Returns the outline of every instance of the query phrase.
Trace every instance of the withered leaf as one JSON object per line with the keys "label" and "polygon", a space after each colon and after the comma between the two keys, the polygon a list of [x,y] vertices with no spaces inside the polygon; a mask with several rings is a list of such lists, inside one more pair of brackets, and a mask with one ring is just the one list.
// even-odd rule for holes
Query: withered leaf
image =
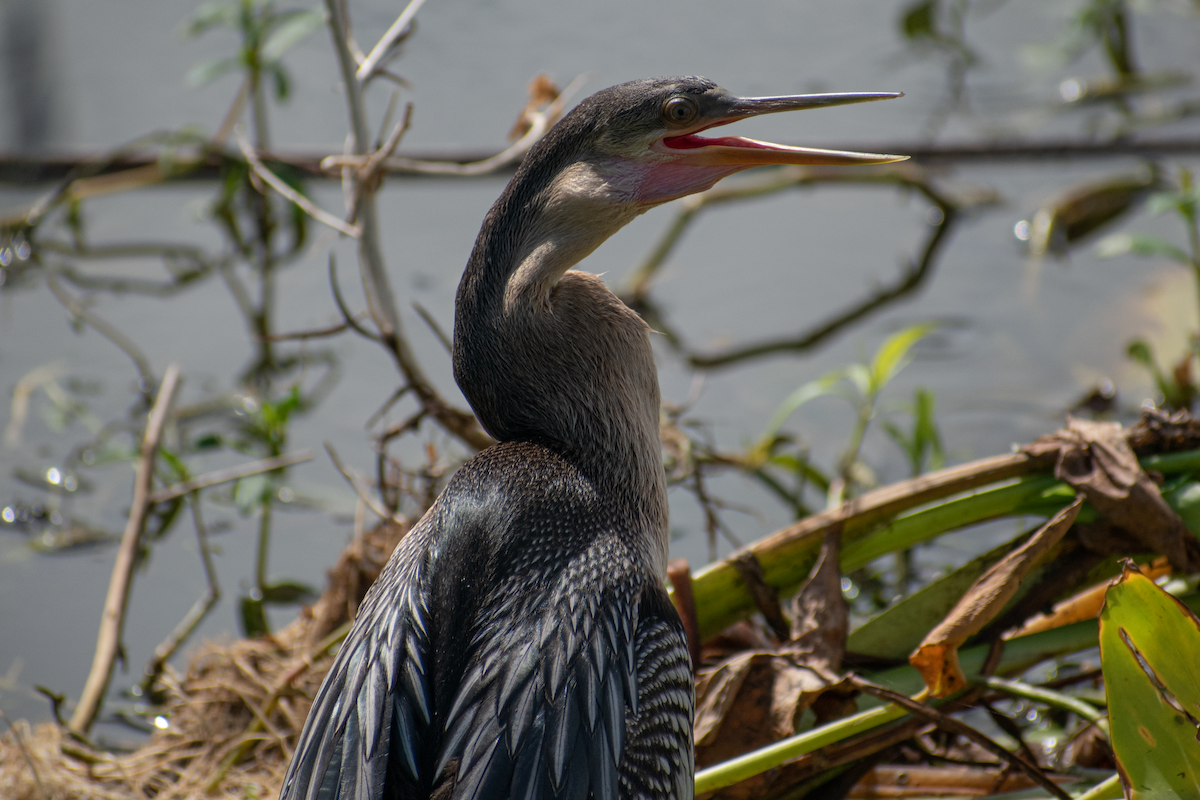
{"label": "withered leaf", "polygon": [[1125,432],[1118,423],[1101,422],[1069,418],[1067,428],[1049,436],[1043,437],[1022,449],[1033,457],[1057,452],[1056,476],[1081,491],[1089,502],[1134,542],[1156,553],[1166,556],[1174,568],[1183,572],[1188,572],[1188,539],[1192,538],[1179,517],[1164,501],[1157,485],[1142,469],[1127,441]]}
{"label": "withered leaf", "polygon": [[[795,734],[798,720],[804,711],[831,689],[853,694],[838,676],[848,625],[848,610],[841,592],[838,552],[841,532],[834,530],[827,534],[818,563],[792,606],[797,615],[791,626],[794,638],[773,650],[758,649],[739,653],[716,666],[703,669],[697,681],[697,705],[695,732],[697,764],[702,766],[722,761]],[[754,797],[768,786],[772,776],[763,775],[721,791],[721,798]],[[823,706],[823,714],[831,718],[847,708],[844,701]]]}
{"label": "withered leaf", "polygon": [[920,673],[933,696],[944,697],[966,687],[966,679],[958,663],[958,648],[992,620],[1015,594],[1023,577],[1062,537],[1074,522],[1084,499],[1078,496],[1074,503],[1061,511],[1041,528],[1025,543],[989,569],[974,583],[946,618],[928,634],[908,660]]}

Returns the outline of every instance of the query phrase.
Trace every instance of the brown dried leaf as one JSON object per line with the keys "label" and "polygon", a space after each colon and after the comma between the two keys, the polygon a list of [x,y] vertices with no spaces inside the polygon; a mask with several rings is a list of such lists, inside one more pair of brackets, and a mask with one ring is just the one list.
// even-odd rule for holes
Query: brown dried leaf
{"label": "brown dried leaf", "polygon": [[1062,537],[1074,522],[1084,499],[1080,496],[1075,502],[1058,513],[1026,542],[988,570],[975,582],[946,618],[928,634],[908,660],[921,674],[933,696],[944,697],[966,687],[966,681],[958,662],[958,648],[994,618],[1015,594],[1023,577]]}
{"label": "brown dried leaf", "polygon": [[826,534],[818,561],[810,577],[797,595],[793,603],[792,639],[783,649],[797,661],[835,680],[844,655],[849,626],[849,609],[841,590],[841,576],[839,570],[841,526],[833,526]]}
{"label": "brown dried leaf", "polygon": [[745,652],[736,655],[714,668],[702,670],[696,681],[696,706],[694,728],[694,739],[697,746],[713,744],[719,727],[732,706],[745,679],[749,673],[753,658],[764,654],[760,652]]}
{"label": "brown dried leaf", "polygon": [[1119,424],[1069,418],[1067,428],[1047,437],[1043,437],[1023,449],[1031,457],[1057,452],[1056,476],[1082,491],[1087,500],[1135,543],[1152,551],[1166,556],[1175,569],[1187,572],[1189,562],[1187,540],[1192,538],[1178,516],[1162,498],[1157,485],[1142,469],[1127,441],[1125,433]]}
{"label": "brown dried leaf", "polygon": [[[840,534],[836,529],[827,535],[820,559],[793,604],[797,617],[791,627],[795,638],[775,651],[761,649],[739,653],[716,667],[703,669],[697,681],[697,708],[695,724],[696,755],[698,766],[717,763],[795,734],[799,716],[828,690],[843,687],[837,672],[841,662],[848,625],[848,610],[842,595],[838,570]],[[766,774],[723,791],[721,798],[754,797],[773,779]],[[844,701],[823,705],[822,714],[832,719],[847,706]]]}

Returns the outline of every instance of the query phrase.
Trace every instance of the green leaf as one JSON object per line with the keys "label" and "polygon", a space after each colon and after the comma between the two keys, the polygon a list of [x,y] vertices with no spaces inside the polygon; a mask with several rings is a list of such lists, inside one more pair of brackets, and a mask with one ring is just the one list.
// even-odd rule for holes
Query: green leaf
{"label": "green leaf", "polygon": [[919,0],[915,4],[908,6],[904,11],[901,22],[901,29],[906,39],[934,38],[936,33],[936,19],[938,0]]}
{"label": "green leaf", "polygon": [[267,604],[280,604],[287,605],[310,601],[319,596],[319,592],[311,586],[294,581],[284,580],[262,587],[262,603]]}
{"label": "green leaf", "polygon": [[924,323],[911,326],[896,333],[886,339],[874,356],[870,368],[870,388],[872,393],[878,393],[903,367],[908,362],[910,349],[922,338],[936,328],[935,323]]}
{"label": "green leaf", "polygon": [[202,435],[195,440],[193,447],[199,451],[209,450],[219,448],[224,444],[223,437],[218,433],[208,433]]}
{"label": "green leaf", "polygon": [[201,4],[191,18],[184,27],[184,33],[188,36],[196,36],[214,27],[222,26],[236,28],[239,20],[239,6],[237,2],[207,2]]}
{"label": "green leaf", "polygon": [[1185,266],[1191,266],[1191,260],[1184,251],[1167,241],[1147,234],[1119,233],[1104,238],[1096,246],[1096,255],[1106,258],[1129,254],[1147,257],[1163,257]]}
{"label": "green leaf", "polygon": [[286,71],[277,63],[268,63],[265,67],[266,72],[272,76],[276,100],[282,102],[287,100],[290,94],[290,80]]}
{"label": "green leaf", "polygon": [[1168,489],[1164,487],[1162,494],[1164,499],[1168,504],[1180,517],[1188,529],[1195,534],[1200,534],[1200,482],[1192,479]]}
{"label": "green leaf", "polygon": [[273,29],[264,42],[262,48],[262,58],[267,61],[277,61],[283,54],[324,25],[324,13],[315,9],[297,10],[277,15],[271,21]]}
{"label": "green leaf", "polygon": [[237,483],[234,490],[234,501],[243,515],[247,515],[269,498],[273,490],[273,482],[267,475],[261,473],[240,479]]}
{"label": "green leaf", "polygon": [[923,388],[916,391],[916,422],[914,432],[914,439],[920,456],[924,460],[925,452],[929,454],[928,463],[923,466],[929,470],[939,470],[945,466],[945,456],[940,436],[934,416],[935,396],[933,392]]}
{"label": "green leaf", "polygon": [[266,618],[263,600],[256,592],[251,595],[240,597],[240,608],[243,633],[245,638],[257,638],[270,634],[270,629]]}
{"label": "green leaf", "polygon": [[872,373],[867,365],[859,363],[851,363],[845,367],[843,371],[845,380],[853,386],[860,398],[864,398],[868,396],[872,389]]}
{"label": "green leaf", "polygon": [[1143,340],[1137,339],[1130,342],[1127,346],[1127,356],[1144,367],[1152,370],[1156,369],[1152,350],[1148,343]]}
{"label": "green leaf", "polygon": [[176,481],[182,481],[186,480],[190,477],[190,473],[183,461],[173,452],[166,448],[160,447],[159,452],[159,456],[170,468],[172,472],[172,479]]}
{"label": "green leaf", "polygon": [[240,66],[239,60],[232,58],[223,58],[202,63],[190,69],[185,78],[188,85],[193,86],[202,86],[207,84],[229,72],[237,70]]}
{"label": "green leaf", "polygon": [[1130,798],[1200,797],[1200,676],[1195,667],[1200,648],[1200,621],[1185,605],[1161,589],[1129,563],[1119,581],[1108,589],[1100,619],[1100,650],[1109,710],[1113,749]]}
{"label": "green leaf", "polygon": [[844,370],[834,370],[817,379],[804,384],[792,392],[777,409],[759,439],[758,447],[764,450],[774,442],[787,419],[801,406],[815,398],[833,393],[837,382],[845,376]]}
{"label": "green leaf", "polygon": [[916,464],[919,460],[919,452],[916,446],[915,437],[910,438],[896,425],[886,420],[882,422],[882,426],[885,432],[897,445],[910,461],[910,464]]}
{"label": "green leaf", "polygon": [[830,483],[830,478],[807,458],[797,456],[793,454],[778,454],[770,457],[769,462],[788,470],[797,476],[813,484],[816,489],[823,493],[828,491]]}

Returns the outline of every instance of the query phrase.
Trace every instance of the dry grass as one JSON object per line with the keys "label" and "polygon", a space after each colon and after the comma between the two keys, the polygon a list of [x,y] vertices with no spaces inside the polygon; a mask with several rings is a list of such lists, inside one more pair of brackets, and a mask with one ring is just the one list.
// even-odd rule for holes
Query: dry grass
{"label": "dry grass", "polygon": [[319,600],[271,638],[204,644],[192,655],[185,675],[168,670],[161,680],[168,699],[163,708],[171,727],[155,733],[143,747],[125,756],[95,751],[71,739],[66,732],[50,722],[33,727],[21,720],[0,738],[0,785],[10,800],[129,800],[133,798],[275,798],[297,734],[329,664],[328,638],[351,618],[366,591],[406,529],[395,525],[381,526],[347,548],[329,574],[328,588]]}

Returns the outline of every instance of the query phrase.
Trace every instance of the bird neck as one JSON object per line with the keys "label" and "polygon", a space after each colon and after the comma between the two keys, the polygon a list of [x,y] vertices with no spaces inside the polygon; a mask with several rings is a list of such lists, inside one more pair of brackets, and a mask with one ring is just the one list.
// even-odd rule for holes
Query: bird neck
{"label": "bird neck", "polygon": [[592,165],[577,165],[549,176],[522,169],[487,215],[457,293],[454,353],[455,377],[483,426],[500,441],[534,441],[553,449],[578,467],[596,489],[602,501],[619,508],[656,573],[665,571],[667,540],[667,504],[658,433],[659,390],[648,326],[592,275],[568,270],[642,210],[629,204],[607,202],[597,188],[604,182]]}

